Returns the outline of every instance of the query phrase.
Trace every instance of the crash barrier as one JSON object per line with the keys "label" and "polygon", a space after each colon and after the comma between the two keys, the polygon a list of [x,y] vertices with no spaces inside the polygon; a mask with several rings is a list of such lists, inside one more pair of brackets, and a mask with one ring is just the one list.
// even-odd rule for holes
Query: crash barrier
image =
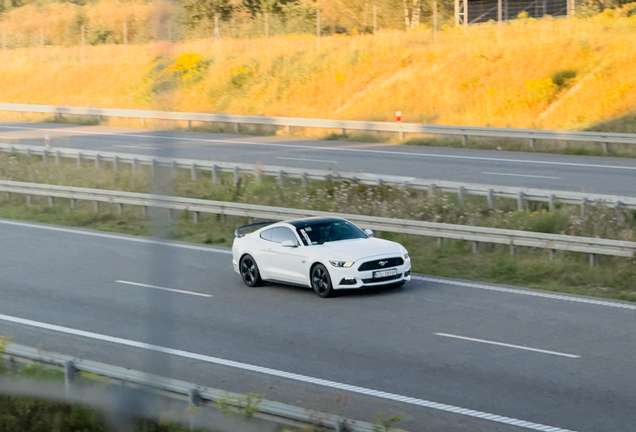
{"label": "crash barrier", "polygon": [[586,253],[590,255],[590,266],[595,266],[597,262],[597,255],[605,255],[623,257],[634,257],[636,250],[636,242],[543,233],[441,223],[338,213],[247,204],[127,192],[9,181],[0,181],[0,191],[27,195],[27,204],[31,204],[33,195],[48,197],[49,206],[53,206],[56,198],[68,198],[74,208],[78,199],[95,202],[95,211],[99,210],[99,203],[109,203],[117,205],[120,213],[123,213],[125,205],[141,206],[146,216],[150,207],[168,209],[173,218],[175,210],[192,212],[194,223],[198,222],[200,213],[210,213],[225,216],[238,216],[250,219],[283,220],[313,216],[336,217],[345,218],[365,228],[386,232],[418,235],[443,239],[453,239],[473,241],[473,251],[478,252],[480,243],[504,244],[511,246],[511,254],[515,256],[518,246],[549,249],[552,260],[557,250]]}
{"label": "crash barrier", "polygon": [[116,117],[148,119],[187,121],[189,130],[194,122],[227,123],[234,124],[234,133],[239,133],[241,124],[270,125],[284,128],[289,132],[291,127],[323,128],[341,130],[344,135],[347,130],[354,130],[384,132],[396,132],[402,140],[405,133],[410,133],[460,136],[465,147],[469,137],[481,137],[525,139],[533,149],[537,140],[547,140],[601,143],[605,152],[609,153],[611,144],[636,144],[636,134],[629,134],[602,132],[568,131],[482,127],[437,125],[414,123],[361,121],[347,120],[257,116],[179,112],[79,107],[69,107],[23,104],[0,103],[0,111],[27,112],[52,114],[58,117],[65,115],[84,115],[102,117]]}
{"label": "crash barrier", "polygon": [[0,151],[11,153],[41,156],[45,162],[52,160],[58,164],[62,158],[71,158],[77,161],[78,166],[92,161],[95,167],[101,167],[105,161],[116,171],[124,164],[129,164],[134,172],[140,165],[155,167],[169,167],[175,170],[186,169],[190,171],[191,179],[196,180],[201,172],[207,172],[213,183],[219,182],[219,173],[233,173],[233,180],[236,184],[241,175],[249,174],[259,178],[263,176],[277,177],[280,186],[284,184],[285,179],[300,179],[305,187],[309,180],[330,181],[351,181],[367,185],[382,185],[427,190],[432,197],[439,192],[456,194],[463,205],[466,195],[486,196],[489,208],[495,208],[495,197],[516,199],[518,210],[524,211],[526,202],[546,202],[552,212],[556,203],[580,205],[583,214],[588,203],[602,203],[617,210],[628,209],[636,210],[636,197],[588,193],[476,184],[448,181],[421,179],[416,177],[396,176],[366,173],[298,168],[252,164],[185,159],[158,158],[153,156],[41,146],[0,143]]}
{"label": "crash barrier", "polygon": [[[8,380],[0,387],[3,393],[51,399],[60,399],[90,405],[108,411],[119,411],[118,417],[128,415],[152,418],[159,420],[173,414],[177,420],[189,422],[190,429],[209,427],[221,432],[273,432],[283,430],[285,425],[308,428],[320,427],[339,432],[374,432],[374,425],[330,414],[267,400],[261,400],[249,407],[245,406],[245,396],[195,384],[129,369],[77,358],[11,343],[6,346],[4,355],[15,361],[40,363],[62,367],[64,371],[64,386],[37,382],[36,387],[29,382]],[[197,409],[188,408],[193,406],[204,408],[215,402],[232,406],[239,410],[247,408],[256,411],[252,420],[237,421]],[[73,383],[79,372],[86,372],[109,380],[115,384],[121,384],[116,392],[109,391],[102,385],[95,387]],[[179,410],[165,398],[186,402],[185,409]],[[146,398],[140,389],[152,392]],[[125,405],[125,399],[129,399],[130,406]],[[186,411],[182,416],[178,416],[179,411]],[[138,391],[131,391],[131,387]]]}

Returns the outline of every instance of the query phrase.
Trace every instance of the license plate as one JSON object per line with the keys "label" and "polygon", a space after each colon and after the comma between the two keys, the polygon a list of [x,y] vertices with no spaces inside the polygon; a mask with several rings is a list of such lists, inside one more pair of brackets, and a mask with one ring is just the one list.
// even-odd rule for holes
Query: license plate
{"label": "license plate", "polygon": [[385,270],[379,271],[374,271],[373,274],[373,278],[380,278],[397,275],[397,269],[389,269]]}

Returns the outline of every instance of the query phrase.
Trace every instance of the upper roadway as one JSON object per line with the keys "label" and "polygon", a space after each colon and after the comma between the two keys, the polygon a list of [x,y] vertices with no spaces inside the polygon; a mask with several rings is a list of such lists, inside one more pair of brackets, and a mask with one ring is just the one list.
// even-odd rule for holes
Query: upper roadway
{"label": "upper roadway", "polygon": [[153,131],[138,129],[60,124],[0,122],[0,141],[24,144],[44,145],[44,135],[49,135],[53,146],[149,155],[159,154],[180,158],[226,161],[295,167],[409,176],[428,179],[582,192],[599,193],[626,196],[636,196],[636,159],[467,149],[326,141],[172,131]]}
{"label": "upper roadway", "polygon": [[271,284],[258,288],[247,288],[232,270],[230,250],[174,242],[156,243],[144,238],[0,219],[0,335],[10,335],[18,343],[242,393],[255,391],[270,399],[372,422],[377,413],[405,413],[400,427],[413,431],[520,432],[524,430],[600,432],[636,430],[636,304],[415,275],[414,280],[397,290],[349,291],[333,299],[321,299],[308,289]]}

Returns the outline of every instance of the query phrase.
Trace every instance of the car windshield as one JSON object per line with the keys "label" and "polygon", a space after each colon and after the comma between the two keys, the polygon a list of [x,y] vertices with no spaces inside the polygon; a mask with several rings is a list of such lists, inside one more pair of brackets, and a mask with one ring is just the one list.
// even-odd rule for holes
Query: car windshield
{"label": "car windshield", "polygon": [[369,237],[363,231],[350,222],[343,220],[324,222],[313,224],[298,228],[298,232],[303,241],[307,245],[316,245],[336,241],[365,238]]}

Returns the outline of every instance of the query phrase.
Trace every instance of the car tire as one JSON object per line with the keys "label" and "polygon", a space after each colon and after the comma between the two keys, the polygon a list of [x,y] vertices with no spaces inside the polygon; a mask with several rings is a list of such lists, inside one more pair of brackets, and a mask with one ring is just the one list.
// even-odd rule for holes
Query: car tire
{"label": "car tire", "polygon": [[317,264],[312,268],[311,273],[311,284],[312,288],[317,295],[322,298],[327,298],[333,296],[335,292],[332,284],[330,276],[326,268],[321,264]]}
{"label": "car tire", "polygon": [[241,259],[239,268],[242,279],[245,284],[250,287],[254,287],[262,285],[262,281],[258,267],[254,258],[250,255],[246,255]]}

